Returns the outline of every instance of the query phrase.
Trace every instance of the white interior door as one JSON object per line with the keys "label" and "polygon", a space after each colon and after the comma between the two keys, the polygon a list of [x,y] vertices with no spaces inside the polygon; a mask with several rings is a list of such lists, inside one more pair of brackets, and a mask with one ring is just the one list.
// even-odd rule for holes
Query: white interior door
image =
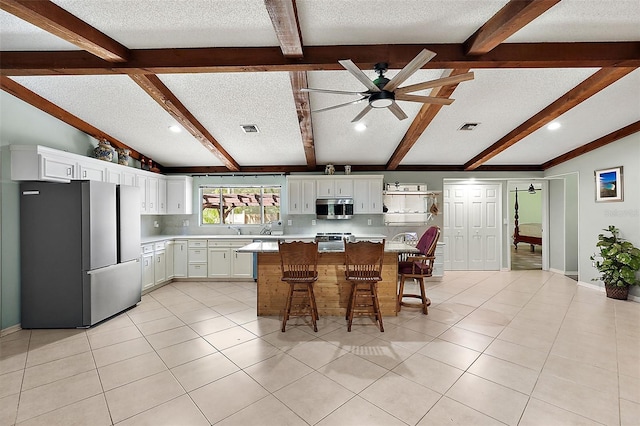
{"label": "white interior door", "polygon": [[480,184],[478,185],[444,185],[444,199],[445,207],[444,228],[445,242],[448,256],[445,256],[445,269],[454,270],[500,270],[500,184]]}

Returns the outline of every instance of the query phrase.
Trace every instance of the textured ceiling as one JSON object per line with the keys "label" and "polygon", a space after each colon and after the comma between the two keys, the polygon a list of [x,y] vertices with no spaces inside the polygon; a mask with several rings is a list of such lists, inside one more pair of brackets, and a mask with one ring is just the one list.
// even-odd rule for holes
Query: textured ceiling
{"label": "textured ceiling", "polygon": [[[306,166],[307,161],[289,74],[284,72],[158,74],[159,78],[240,167]],[[476,79],[459,84],[452,95],[453,105],[443,107],[398,164],[402,166],[461,166],[599,70],[595,67],[573,68],[514,68],[472,69]],[[59,6],[130,49],[280,46],[263,0],[141,0],[53,0]],[[447,43],[463,43],[509,2],[505,0],[430,1],[418,0],[297,0],[296,5],[304,50],[310,46]],[[224,167],[224,163],[187,132],[175,134],[167,130],[176,121],[127,75],[89,76],[19,76],[11,79],[166,167]],[[635,71],[558,117],[562,127],[553,133],[542,127],[484,163],[489,166],[539,165],[640,119],[640,71]],[[397,101],[409,118],[399,122],[388,109],[372,110],[362,120],[367,130],[358,133],[350,121],[365,107],[365,102],[323,112],[311,112],[313,150],[317,165],[331,163],[385,167],[407,132],[423,104]],[[596,41],[640,41],[640,1],[563,0],[504,40],[508,43]],[[0,50],[5,51],[29,51],[78,50],[77,47],[6,12],[0,11]],[[308,87],[362,92],[367,89],[347,71],[307,71]],[[359,96],[310,93],[310,111],[356,100]],[[421,69],[402,85],[440,78],[447,69]],[[239,126],[254,123],[261,132],[245,135]],[[457,130],[466,122],[481,123],[474,131]],[[377,76],[371,68],[363,70],[371,80]],[[392,78],[399,70],[388,70],[387,77]],[[428,95],[430,90],[415,94]]]}

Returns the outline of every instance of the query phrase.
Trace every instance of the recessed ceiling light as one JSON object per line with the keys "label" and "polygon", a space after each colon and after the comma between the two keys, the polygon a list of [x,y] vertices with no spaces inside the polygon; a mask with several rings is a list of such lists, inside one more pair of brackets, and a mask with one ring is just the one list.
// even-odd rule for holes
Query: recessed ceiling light
{"label": "recessed ceiling light", "polygon": [[357,123],[354,127],[357,131],[361,132],[365,130],[366,130],[367,126],[363,123]]}
{"label": "recessed ceiling light", "polygon": [[177,133],[181,132],[181,127],[177,125],[172,125],[168,127],[171,132]]}
{"label": "recessed ceiling light", "polygon": [[561,127],[561,124],[558,122],[551,122],[547,127],[548,130],[555,130]]}

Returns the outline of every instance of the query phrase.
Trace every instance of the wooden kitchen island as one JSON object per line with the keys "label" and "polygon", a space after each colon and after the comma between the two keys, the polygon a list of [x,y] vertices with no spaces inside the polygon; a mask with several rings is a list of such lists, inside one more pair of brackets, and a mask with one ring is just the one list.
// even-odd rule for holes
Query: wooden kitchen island
{"label": "wooden kitchen island", "polygon": [[[257,314],[261,316],[268,315],[282,315],[284,310],[289,287],[287,283],[281,281],[280,257],[277,242],[255,242],[237,250],[241,252],[252,252],[257,253]],[[320,250],[318,265],[318,279],[314,286],[314,290],[319,316],[345,316],[350,292],[350,283],[345,280],[344,251],[326,251]],[[392,243],[386,242],[382,275],[383,281],[378,283],[378,293],[380,308],[383,316],[396,316],[397,280],[397,268],[398,252],[417,252],[416,248],[400,243]]]}

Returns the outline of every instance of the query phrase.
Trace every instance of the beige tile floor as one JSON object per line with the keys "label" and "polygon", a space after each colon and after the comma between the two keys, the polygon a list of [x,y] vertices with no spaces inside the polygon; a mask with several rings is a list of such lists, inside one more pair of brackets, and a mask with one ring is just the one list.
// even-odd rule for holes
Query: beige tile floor
{"label": "beige tile floor", "polygon": [[629,301],[614,301],[563,276],[541,271],[517,271],[509,272],[448,272],[442,281],[428,283],[432,304],[428,317],[420,314],[418,309],[404,308],[398,317],[385,317],[385,333],[380,332],[365,318],[348,334],[343,317],[321,317],[317,334],[302,319],[291,321],[285,334],[280,332],[279,318],[255,316],[256,292],[254,282],[177,282],[146,294],[138,306],[89,330],[23,330],[0,338],[0,425],[291,425],[640,425],[640,304]]}

